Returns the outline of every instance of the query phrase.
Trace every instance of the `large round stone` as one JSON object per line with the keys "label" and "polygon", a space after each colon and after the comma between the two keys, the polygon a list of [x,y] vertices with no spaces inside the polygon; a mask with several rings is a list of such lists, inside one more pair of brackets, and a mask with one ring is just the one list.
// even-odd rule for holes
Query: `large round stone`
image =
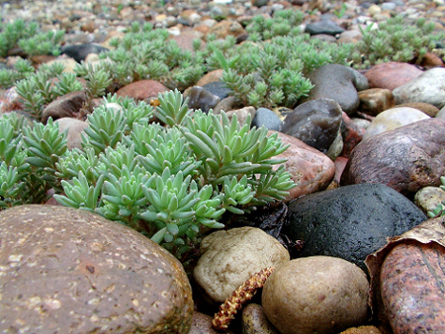
{"label": "large round stone", "polygon": [[353,264],[339,258],[323,256],[314,256],[305,258],[295,259],[276,269],[267,280],[263,289],[262,298],[262,306],[267,317],[277,328],[282,334],[326,334],[337,333],[350,327],[360,325],[366,321],[368,313],[368,296],[369,286],[366,276],[363,271]]}
{"label": "large round stone", "polygon": [[282,230],[291,240],[304,240],[304,245],[299,255],[303,256],[324,255],[342,258],[355,264],[364,269],[364,261],[367,256],[386,244],[387,238],[402,234],[427,219],[423,212],[404,196],[391,188],[381,184],[363,184],[359,185],[346,186],[309,195],[293,201],[288,205],[289,211]]}
{"label": "large round stone", "polygon": [[191,325],[193,302],[190,284],[180,262],[160,246],[132,229],[87,211],[59,206],[27,205],[12,208],[0,213],[0,332],[7,333],[188,333]]}

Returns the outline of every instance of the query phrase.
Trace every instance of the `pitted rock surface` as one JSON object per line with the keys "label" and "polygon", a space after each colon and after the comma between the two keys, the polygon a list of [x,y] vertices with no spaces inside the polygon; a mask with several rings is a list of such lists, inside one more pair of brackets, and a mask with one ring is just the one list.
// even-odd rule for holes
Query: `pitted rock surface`
{"label": "pitted rock surface", "polygon": [[198,283],[213,300],[217,302],[223,302],[236,289],[254,274],[265,268],[273,266],[277,267],[289,261],[290,257],[289,253],[275,238],[258,228],[244,226],[246,227],[236,228],[214,232],[204,238],[200,246],[201,256],[193,273],[195,279]]}
{"label": "pitted rock surface", "polygon": [[180,262],[161,247],[134,230],[90,212],[58,206],[40,205],[26,205],[11,208],[0,213],[0,307],[1,311],[0,332],[5,333],[159,333],[188,333],[191,325],[193,309],[193,303],[190,284]]}
{"label": "pitted rock surface", "polygon": [[351,153],[349,161],[341,180],[342,184],[373,183],[385,184],[406,195],[412,195],[420,189],[427,186],[437,186],[441,184],[440,179],[445,173],[445,119],[431,118],[401,127],[375,136],[363,141],[357,145]]}

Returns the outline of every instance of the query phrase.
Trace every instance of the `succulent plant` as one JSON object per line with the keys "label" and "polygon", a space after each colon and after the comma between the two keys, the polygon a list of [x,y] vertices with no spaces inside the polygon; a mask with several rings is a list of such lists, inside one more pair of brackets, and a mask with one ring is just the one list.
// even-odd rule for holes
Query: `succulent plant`
{"label": "succulent plant", "polygon": [[[436,208],[433,210],[428,212],[428,216],[432,218],[445,215],[445,201],[441,201],[443,202],[437,204]],[[440,178],[442,185],[440,185],[440,188],[445,191],[445,176],[440,177]]]}

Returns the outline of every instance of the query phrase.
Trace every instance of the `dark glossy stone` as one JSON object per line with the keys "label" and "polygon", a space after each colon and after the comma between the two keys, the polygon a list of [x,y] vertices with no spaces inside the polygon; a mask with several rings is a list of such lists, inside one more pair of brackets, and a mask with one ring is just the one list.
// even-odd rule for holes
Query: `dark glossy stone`
{"label": "dark glossy stone", "polygon": [[96,44],[76,44],[74,45],[69,45],[62,47],[61,52],[63,54],[65,54],[75,59],[75,60],[80,63],[83,59],[84,61],[88,55],[94,53],[94,54],[98,54],[102,52],[108,51],[110,50],[106,48]]}
{"label": "dark glossy stone", "polygon": [[329,148],[336,138],[341,125],[342,115],[342,111],[338,103],[331,99],[323,98],[306,102],[296,107],[293,112],[286,116],[281,125],[280,131],[299,139],[305,143],[325,153],[329,150]]}
{"label": "dark glossy stone", "polygon": [[322,34],[334,35],[339,34],[345,31],[345,30],[332,20],[323,20],[316,22],[307,24],[306,29],[305,27],[305,32],[311,34],[311,35]]}
{"label": "dark glossy stone", "polygon": [[305,243],[299,255],[303,256],[323,255],[339,257],[356,264],[365,270],[364,260],[366,256],[374,252],[386,244],[388,237],[397,236],[426,220],[424,213],[405,197],[391,188],[380,184],[363,184],[359,185],[346,186],[309,195],[291,202],[288,206],[289,211],[282,230],[291,240],[301,240]]}

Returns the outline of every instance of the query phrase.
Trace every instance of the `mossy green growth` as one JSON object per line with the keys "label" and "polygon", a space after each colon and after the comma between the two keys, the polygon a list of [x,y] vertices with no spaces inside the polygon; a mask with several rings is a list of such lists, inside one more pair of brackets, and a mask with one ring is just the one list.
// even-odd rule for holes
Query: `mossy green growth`
{"label": "mossy green growth", "polygon": [[361,29],[363,37],[357,44],[352,56],[355,68],[367,68],[376,64],[390,61],[409,62],[415,59],[419,64],[427,52],[430,52],[436,48],[437,43],[443,43],[445,39],[445,32],[435,31],[435,26],[433,22],[427,23],[424,18],[419,19],[413,24],[408,23],[401,15],[381,22],[377,25],[373,23],[364,29]]}
{"label": "mossy green growth", "polygon": [[[432,218],[445,215],[445,201],[442,202],[437,204],[436,208],[433,210],[428,212],[428,216]],[[440,179],[442,184],[440,185],[440,189],[444,190],[445,192],[445,176],[441,176]]]}
{"label": "mossy green growth", "polygon": [[[82,138],[82,149],[67,150],[66,133],[60,133],[57,124],[50,119],[46,125],[35,122],[32,126],[22,124],[14,113],[0,118],[0,153],[4,160],[0,168],[0,205],[4,208],[25,203],[41,203],[47,201],[50,188],[57,193],[53,197],[63,205],[97,212],[105,217],[125,224],[148,236],[168,249],[178,257],[197,246],[202,235],[212,229],[224,227],[221,217],[227,211],[241,215],[257,206],[284,199],[294,184],[281,164],[286,160],[273,158],[287,149],[276,135],[267,136],[267,128],[250,128],[250,119],[241,127],[235,116],[231,119],[224,113],[217,115],[212,113],[206,114],[188,109],[187,101],[178,90],[158,95],[161,105],[155,109],[148,104],[110,95],[106,96],[105,103],[88,116],[89,125]],[[154,114],[164,124],[150,123]]]}

